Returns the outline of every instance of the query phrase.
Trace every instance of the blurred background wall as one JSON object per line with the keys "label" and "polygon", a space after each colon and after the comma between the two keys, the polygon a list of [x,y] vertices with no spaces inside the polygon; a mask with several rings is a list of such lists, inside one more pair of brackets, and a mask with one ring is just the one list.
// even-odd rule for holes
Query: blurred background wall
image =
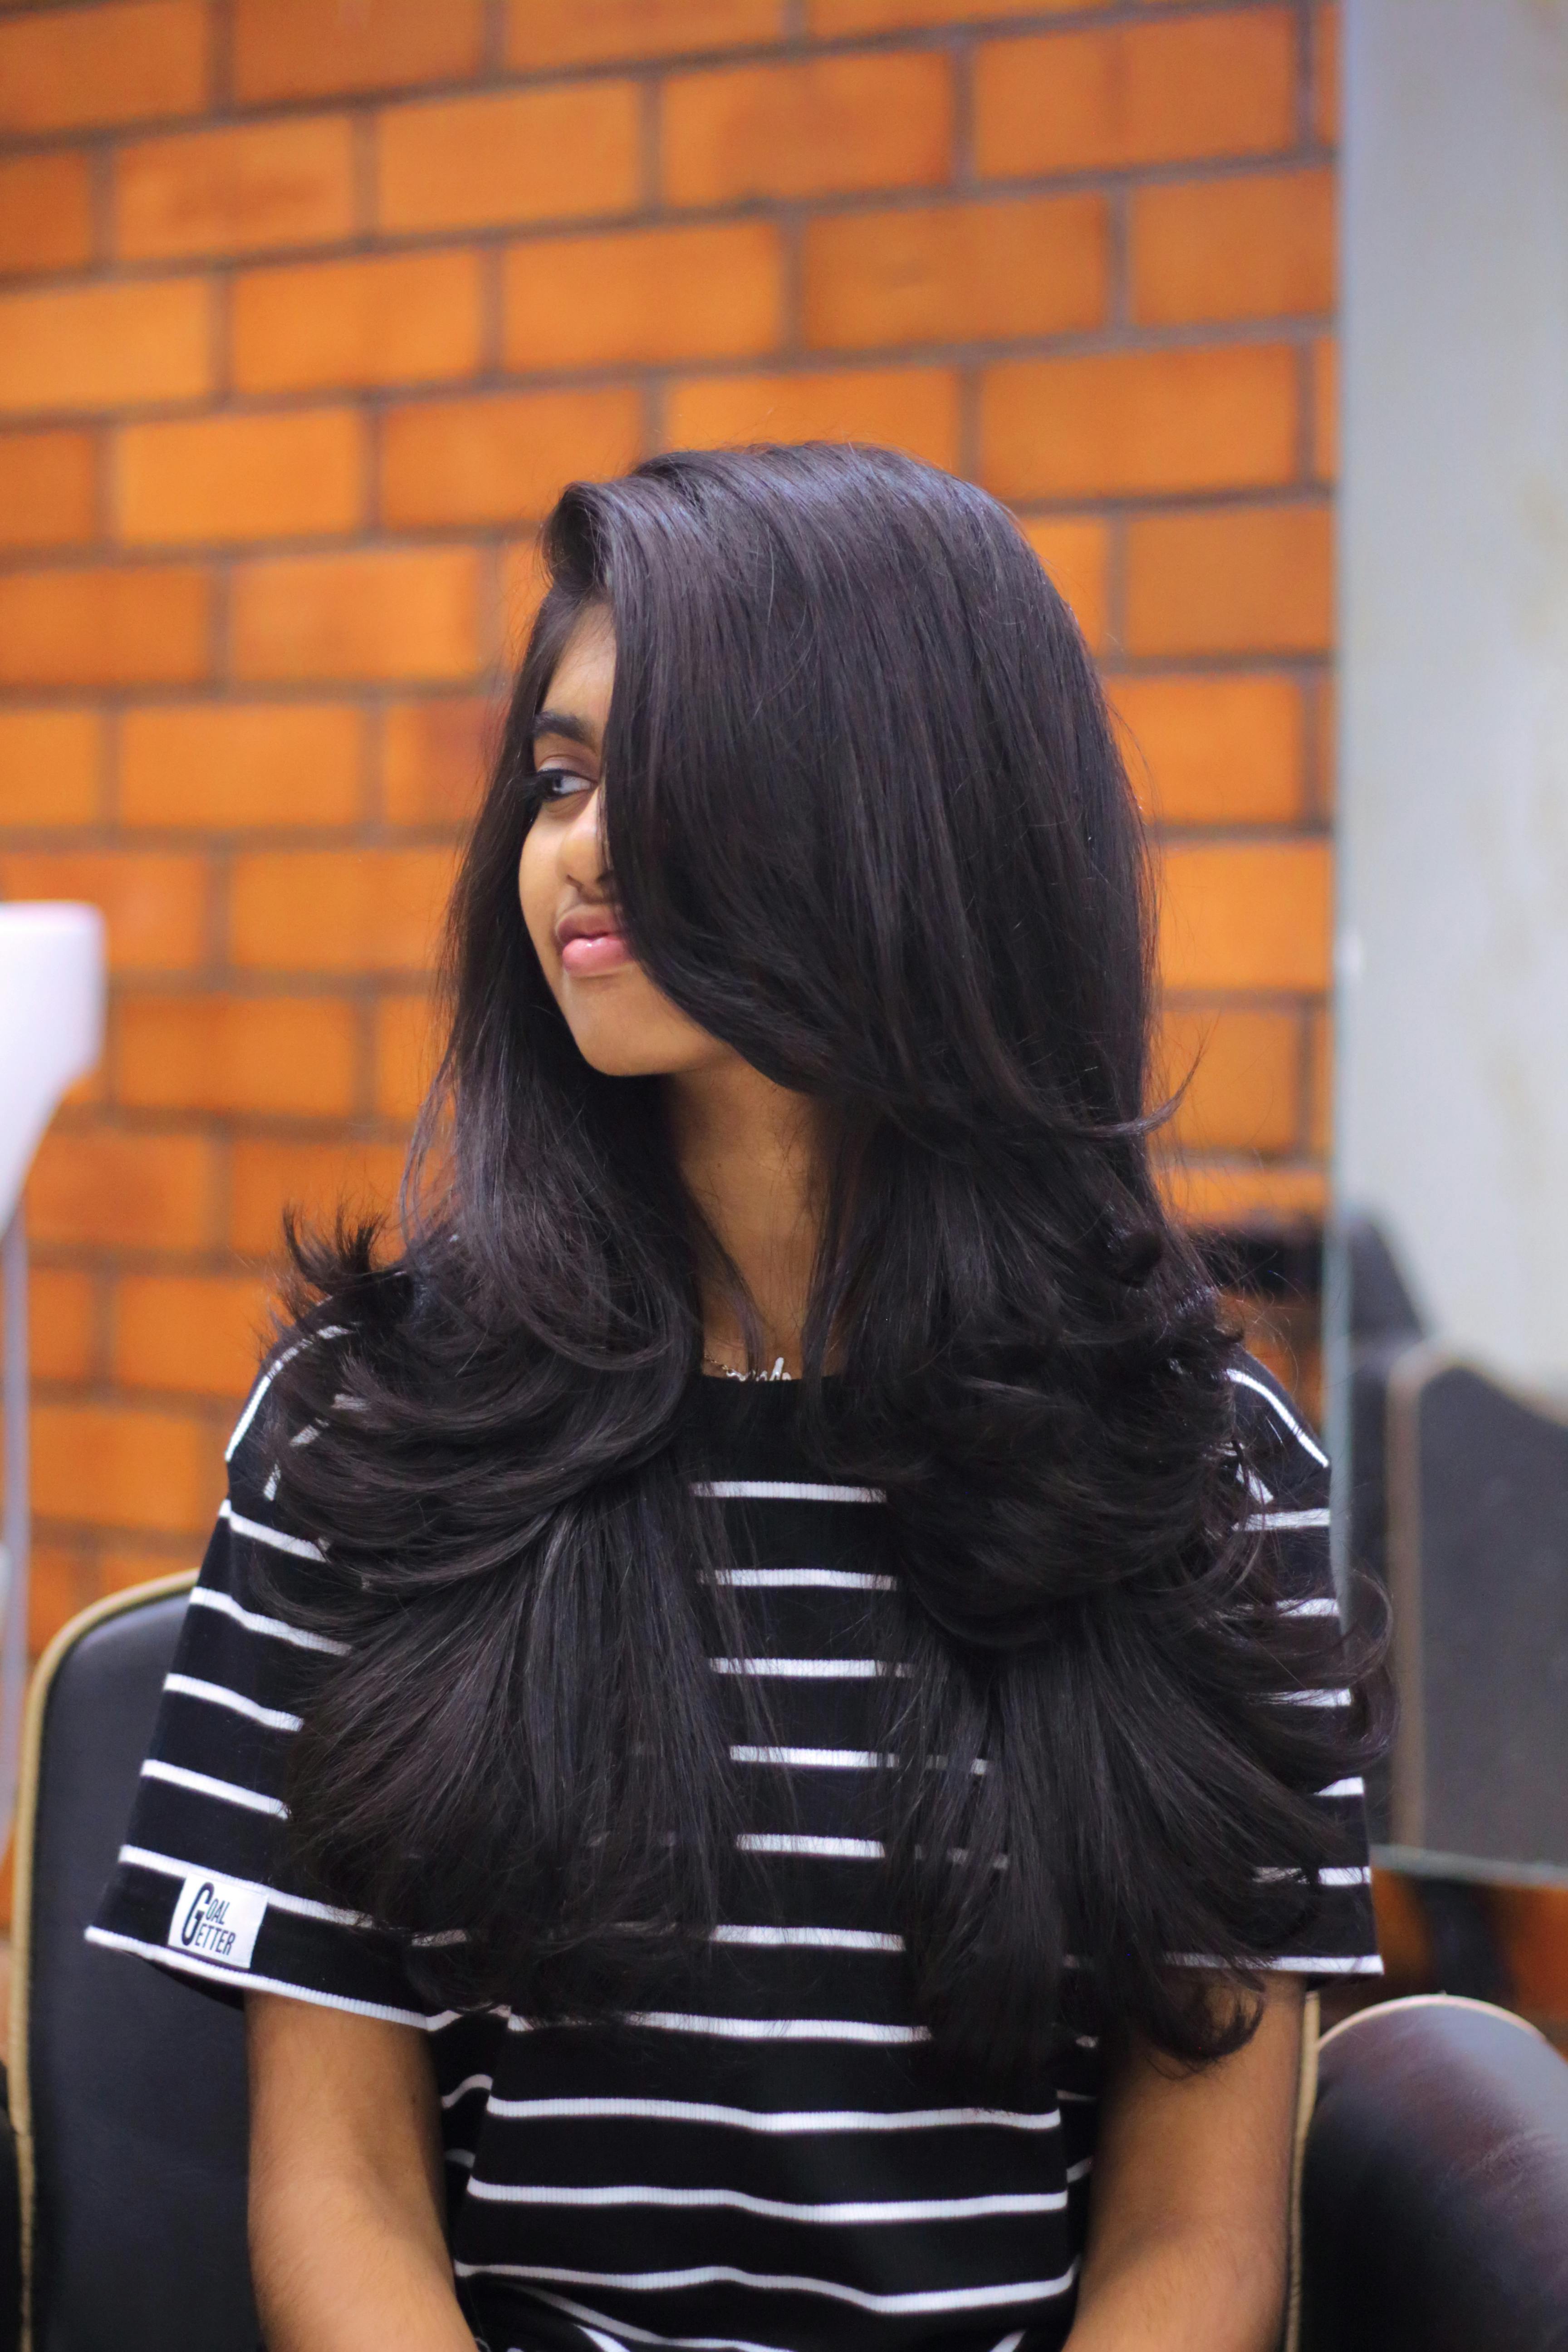
{"label": "blurred background wall", "polygon": [[974,477],[1015,506],[1101,657],[1164,844],[1172,1067],[1208,1046],[1180,1119],[1186,1204],[1206,1221],[1321,1210],[1327,1130],[1335,14],[1323,5],[1058,5],[984,0],[118,0],[0,9],[0,896],[82,896],[107,908],[114,969],[110,1049],[99,1079],[56,1122],[30,1189],[37,1388],[36,1640],[99,1592],[196,1559],[220,1488],[221,1443],[254,1363],[283,1202],[391,1197],[425,1066],[431,945],[494,704],[531,598],[531,530],[561,484],[681,443],[828,434],[888,441]]}

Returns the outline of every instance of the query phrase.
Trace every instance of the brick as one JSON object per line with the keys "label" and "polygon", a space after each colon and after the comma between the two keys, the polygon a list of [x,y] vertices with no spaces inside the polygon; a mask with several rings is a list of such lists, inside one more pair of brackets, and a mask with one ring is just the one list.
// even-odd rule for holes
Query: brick
{"label": "brick", "polygon": [[121,256],[138,259],[253,252],[272,247],[333,241],[349,236],[354,226],[354,182],[351,125],[344,116],[298,119],[143,141],[122,148],[115,163],[116,247]]}
{"label": "brick", "polygon": [[100,814],[99,778],[101,751],[101,724],[92,712],[52,708],[0,709],[0,826],[66,827],[90,824]]}
{"label": "brick", "polygon": [[507,65],[515,71],[572,64],[603,63],[766,44],[780,39],[785,29],[784,0],[507,0],[505,49]]}
{"label": "brick", "polygon": [[1131,202],[1130,258],[1132,315],[1141,323],[1163,324],[1331,312],[1335,300],[1335,185],[1331,172],[1319,168],[1305,171],[1258,173],[1210,180],[1147,186],[1134,192]]}
{"label": "brick", "polygon": [[858,349],[900,343],[1037,336],[1092,328],[1105,320],[1109,299],[1109,215],[1103,197],[1076,194],[848,214],[809,220],[804,236],[805,337],[809,347]]}
{"label": "brick", "polygon": [[269,1333],[272,1293],[268,1284],[253,1276],[182,1276],[160,1274],[124,1276],[115,1286],[112,1314],[112,1377],[124,1387],[208,1394],[238,1400],[249,1391]]}
{"label": "brick", "polygon": [[116,437],[114,474],[117,525],[120,536],[130,543],[208,542],[350,531],[360,522],[364,464],[361,418],[353,409],[340,407],[263,415],[221,415],[125,426]]}
{"label": "brick", "polygon": [[206,674],[210,665],[210,588],[205,573],[195,568],[140,566],[134,568],[17,572],[0,577],[0,684],[10,686],[107,686],[194,682]]}
{"label": "brick", "polygon": [[0,133],[34,133],[99,124],[122,123],[197,112],[205,101],[207,76],[207,12],[199,0],[118,0],[118,5],[43,11],[0,25]]}
{"label": "brick", "polygon": [[212,362],[208,291],[201,281],[191,279],[144,283],[97,284],[0,296],[0,414],[40,409],[89,410],[202,397],[212,388]]}
{"label": "brick", "polygon": [[1335,336],[1318,337],[1311,347],[1311,390],[1312,474],[1317,480],[1331,484],[1337,478],[1340,464],[1338,363],[1338,345]]}
{"label": "brick", "polygon": [[354,0],[354,5],[321,5],[321,0],[236,0],[233,20],[233,80],[236,98],[243,105],[284,99],[311,99],[351,90],[410,87],[468,77],[479,69],[483,54],[483,0]]}
{"label": "brick", "polygon": [[502,551],[500,584],[500,608],[496,620],[503,663],[510,670],[518,667],[548,583],[548,575],[536,535],[509,543]]}
{"label": "brick", "polygon": [[1327,1206],[1328,1182],[1321,1168],[1290,1164],[1260,1165],[1256,1161],[1186,1160],[1161,1168],[1162,1186],[1175,1214],[1191,1226],[1232,1228],[1253,1223],[1268,1226],[1305,1222],[1321,1223]]}
{"label": "brick", "polygon": [[1324,652],[1333,636],[1331,518],[1327,506],[1302,503],[1247,509],[1133,517],[1128,526],[1126,649],[1130,654],[1152,656]]}
{"label": "brick", "polygon": [[762,356],[779,348],[784,335],[784,271],[780,231],[770,223],[744,222],[532,241],[511,249],[503,264],[503,362],[514,370]]}
{"label": "brick", "polygon": [[118,1100],[129,1108],[348,1117],[355,1106],[358,1038],[355,1008],[342,1000],[266,997],[131,995],[117,1003],[114,1025],[115,1090]]}
{"label": "brick", "polygon": [[1005,499],[1134,496],[1274,485],[1290,479],[1297,463],[1299,366],[1293,347],[1242,345],[1229,348],[1108,352],[1065,359],[1005,362],[985,372],[981,389],[979,474],[986,486]]}
{"label": "brick", "polygon": [[568,479],[617,474],[637,461],[642,450],[642,409],[637,391],[619,387],[441,400],[391,408],[383,418],[382,501],[384,521],[392,529],[532,520],[547,513]]}
{"label": "brick", "polygon": [[106,918],[110,969],[116,973],[179,971],[196,968],[205,958],[208,869],[202,856],[116,848],[103,851],[11,851],[0,856],[0,898],[83,900],[99,905]]}
{"label": "brick", "polygon": [[817,438],[849,438],[899,446],[940,467],[956,469],[959,451],[959,407],[956,377],[948,370],[885,368],[780,375],[731,376],[689,379],[670,385],[666,403],[666,446],[698,446],[765,439],[788,443]]}
{"label": "brick", "polygon": [[93,441],[87,433],[66,430],[0,433],[0,546],[21,549],[61,546],[91,539],[96,528],[96,459]]}
{"label": "brick", "polygon": [[[75,1545],[35,1542],[30,1550],[28,1603],[30,1658],[37,1659],[69,1621],[89,1604],[90,1570],[81,1550]],[[11,1897],[11,1855],[7,1853],[4,1891],[5,1917],[9,1926]]]}
{"label": "brick", "polygon": [[1092,652],[1103,653],[1109,638],[1110,527],[1097,518],[1051,516],[1021,519],[1024,534],[1070,607]]}
{"label": "brick", "polygon": [[238,273],[231,283],[232,362],[235,384],[239,391],[266,393],[447,380],[474,373],[480,362],[482,348],[481,275],[479,256],[461,252],[420,252],[362,259],[265,268]]}
{"label": "brick", "polygon": [[1333,1109],[1333,1063],[1334,1034],[1331,1015],[1325,1007],[1311,1013],[1309,1031],[1308,1095],[1308,1148],[1315,1156],[1327,1160],[1332,1150]]}
{"label": "brick", "polygon": [[479,667],[479,559],[469,550],[443,548],[274,559],[245,566],[234,580],[232,615],[236,673],[247,680],[426,677],[432,679],[468,677]]}
{"label": "brick", "polygon": [[422,231],[616,214],[637,205],[640,190],[639,93],[630,82],[613,81],[410,105],[384,111],[377,125],[378,225],[386,231]]}
{"label": "brick", "polygon": [[820,58],[803,64],[753,66],[673,77],[664,85],[662,130],[665,194],[676,205],[717,205],[758,196],[800,196],[935,184],[947,181],[952,170],[953,125],[952,81],[948,58],[938,52]]}
{"label": "brick", "polygon": [[1081,13],[1089,8],[1110,5],[1110,0],[806,0],[806,26],[813,37],[826,38],[859,33],[876,33],[927,26],[940,28],[979,20],[993,21],[1016,16],[1037,17],[1057,13]]}
{"label": "brick", "polygon": [[1310,751],[1309,760],[1308,806],[1322,821],[1332,817],[1336,797],[1338,745],[1337,681],[1331,669],[1320,674],[1313,685],[1309,687],[1309,727]]}
{"label": "brick", "polygon": [[1181,1149],[1195,1151],[1253,1150],[1276,1156],[1290,1151],[1300,1142],[1301,1125],[1301,1029],[1295,1013],[1255,1009],[1171,1006],[1164,1013],[1156,1060],[1159,1089],[1167,1096],[1185,1087],[1167,1133]]}
{"label": "brick", "polygon": [[239,969],[345,974],[419,971],[433,964],[455,870],[453,854],[444,846],[418,848],[258,852],[236,859],[232,885],[232,954]]}
{"label": "brick", "polygon": [[1297,35],[1293,10],[1250,7],[1113,27],[1068,30],[984,44],[975,66],[976,153],[981,173],[998,176],[1139,167],[1186,160],[1279,152],[1294,143]]}
{"label": "brick", "polygon": [[380,998],[375,1007],[374,1037],[374,1101],[378,1117],[402,1123],[413,1122],[434,1077],[440,1056],[440,1042],[434,1006],[428,995],[402,993]]}
{"label": "brick", "polygon": [[17,156],[0,162],[0,274],[75,268],[86,264],[91,257],[94,236],[89,161],[82,153],[60,152]]}
{"label": "brick", "polygon": [[1328,845],[1319,840],[1269,843],[1179,843],[1167,845],[1163,856],[1161,962],[1164,984],[1172,992],[1287,991],[1321,992],[1328,986],[1332,865]]}
{"label": "brick", "polygon": [[224,1490],[222,1452],[204,1422],[191,1415],[132,1407],[46,1404],[36,1407],[33,1426],[34,1504],[40,1516],[81,1525],[197,1534],[207,1527]]}
{"label": "brick", "polygon": [[357,709],[343,704],[144,706],[125,711],[121,724],[119,815],[125,826],[216,831],[296,826],[319,827],[351,824],[360,814],[363,722]]}
{"label": "brick", "polygon": [[26,1196],[30,1237],[39,1245],[195,1251],[209,1244],[216,1196],[216,1171],[213,1146],[205,1137],[189,1134],[130,1134],[98,1127],[89,1131],[52,1131],[45,1136],[29,1179]]}
{"label": "brick", "polygon": [[478,698],[445,697],[391,704],[385,712],[383,726],[382,812],[388,822],[400,826],[453,828],[466,825],[475,814],[487,782],[504,714],[496,704]]}
{"label": "brick", "polygon": [[1181,675],[1112,680],[1110,696],[1131,777],[1150,816],[1169,825],[1288,824],[1301,817],[1304,798],[1305,730],[1302,693],[1296,681],[1285,677],[1199,677]]}
{"label": "brick", "polygon": [[93,1577],[95,1600],[192,1570],[199,1565],[200,1542],[152,1534],[138,1542],[117,1541],[98,1549]]}
{"label": "brick", "polygon": [[1337,146],[1340,138],[1341,50],[1341,11],[1333,0],[1314,8],[1312,18],[1313,65],[1312,77],[1312,126],[1314,138],[1327,146]]}
{"label": "brick", "polygon": [[36,1380],[83,1382],[92,1379],[98,1364],[98,1293],[93,1276],[83,1270],[33,1265],[29,1274],[29,1336],[31,1366]]}
{"label": "brick", "polygon": [[330,1224],[341,1206],[359,1213],[387,1213],[395,1206],[405,1157],[403,1144],[314,1142],[248,1138],[235,1144],[231,1170],[231,1246],[249,1256],[276,1258],[281,1255],[283,1208],[291,1204],[310,1225]]}

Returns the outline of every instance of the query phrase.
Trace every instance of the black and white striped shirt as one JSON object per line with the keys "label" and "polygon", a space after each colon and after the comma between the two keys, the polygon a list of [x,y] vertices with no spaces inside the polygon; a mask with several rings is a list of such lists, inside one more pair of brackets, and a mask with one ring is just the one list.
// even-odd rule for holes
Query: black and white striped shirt
{"label": "black and white striped shirt", "polygon": [[[365,1921],[296,1892],[285,1845],[285,1756],[327,1643],[279,1616],[257,1588],[257,1561],[310,1571],[312,1547],[278,1529],[252,1398],[231,1449],[230,1490],[192,1600],[119,1865],[89,1936],[230,1994],[252,1987],[413,2025],[430,2034],[447,2143],[453,2265],[472,2326],[490,2349],[679,2345],[712,2352],[1047,2352],[1066,2336],[1085,2228],[1100,2068],[1093,2043],[1065,2037],[1048,2076],[979,2100],[913,2019],[867,1794],[877,1750],[879,1599],[886,1566],[875,1540],[878,1494],[815,1476],[795,1445],[790,1387],[701,1383],[712,1493],[733,1524],[737,1655],[713,1661],[718,1674],[768,1677],[769,1744],[734,1743],[756,1899],[719,1926],[692,2006],[643,2011],[610,2027],[536,2024],[508,2011],[432,2014],[413,1992],[397,1947]],[[1250,1367],[1237,1373],[1263,1472],[1258,1501],[1280,1543],[1295,1606],[1328,1607],[1326,1465],[1268,1376]],[[1311,1949],[1280,1954],[1278,1965],[1310,1975],[1377,1970],[1357,1780],[1323,1790],[1360,1858],[1328,1874]]]}

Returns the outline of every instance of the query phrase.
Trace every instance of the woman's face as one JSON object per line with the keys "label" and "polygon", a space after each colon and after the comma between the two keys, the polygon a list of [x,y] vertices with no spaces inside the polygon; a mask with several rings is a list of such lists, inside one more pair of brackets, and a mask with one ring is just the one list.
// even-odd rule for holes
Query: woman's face
{"label": "woman's face", "polygon": [[699,1027],[661,993],[635,960],[620,927],[603,832],[602,750],[615,678],[616,644],[612,621],[603,605],[586,607],[569,637],[544,695],[534,730],[534,763],[544,794],[521,848],[519,881],[521,911],[542,970],[582,1055],[605,1075],[632,1076],[693,1073],[740,1059],[730,1048]]}

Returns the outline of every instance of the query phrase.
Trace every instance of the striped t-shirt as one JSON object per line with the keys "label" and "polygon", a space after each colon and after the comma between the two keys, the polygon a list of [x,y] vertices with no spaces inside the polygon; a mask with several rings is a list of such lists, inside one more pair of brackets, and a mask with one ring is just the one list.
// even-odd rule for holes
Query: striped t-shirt
{"label": "striped t-shirt", "polygon": [[[1091,2179],[1100,2058],[1092,2040],[1064,2035],[1045,2074],[982,2092],[936,2050],[913,2015],[869,1798],[889,1620],[877,1493],[814,1475],[794,1437],[798,1392],[789,1386],[704,1381],[694,1402],[715,1502],[731,1524],[736,1654],[712,1660],[719,1676],[765,1676],[769,1738],[734,1741],[749,1898],[721,1922],[689,2002],[599,2024],[540,2024],[508,2010],[433,2014],[414,1991],[396,1945],[357,1916],[305,1896],[289,1869],[283,1795],[288,1748],[329,1643],[277,1614],[278,1572],[309,1578],[313,1548],[278,1528],[273,1469],[252,1399],[231,1452],[230,1489],[190,1604],[119,1864],[89,1936],[231,1994],[249,1987],[405,2022],[430,2035],[445,2135],[454,2275],[476,2336],[493,2351],[676,2345],[716,2352],[1051,2352],[1069,2326]],[[1273,1382],[1251,1366],[1236,1373],[1252,1438],[1259,1502],[1280,1545],[1293,1605],[1330,1607],[1324,1457]],[[1310,1949],[1279,1955],[1278,1966],[1309,1974],[1376,1971],[1358,1780],[1326,1789],[1321,1802],[1344,1819],[1350,1859],[1327,1879]]]}

